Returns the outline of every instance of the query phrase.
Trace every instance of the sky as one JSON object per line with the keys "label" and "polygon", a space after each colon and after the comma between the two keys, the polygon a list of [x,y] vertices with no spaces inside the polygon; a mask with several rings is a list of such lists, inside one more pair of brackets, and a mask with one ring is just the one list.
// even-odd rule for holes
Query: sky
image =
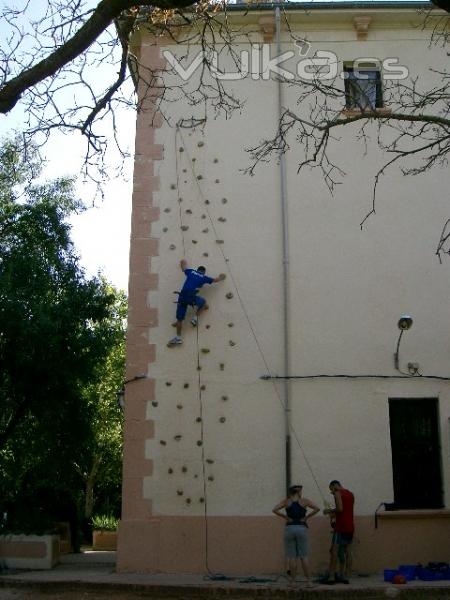
{"label": "sky", "polygon": [[[43,178],[50,179],[62,176],[75,176],[77,193],[87,207],[86,211],[71,220],[72,230],[72,238],[82,266],[89,277],[102,272],[110,282],[120,289],[128,290],[128,270],[132,183],[132,159],[126,162],[123,176],[116,178],[112,175],[120,159],[118,153],[110,155],[111,168],[107,171],[112,178],[102,184],[103,200],[96,192],[95,186],[90,182],[83,181],[81,174],[86,143],[77,131],[68,135],[53,133],[42,152],[46,161]],[[136,112],[132,108],[128,109],[117,109],[116,120],[122,147],[132,153],[134,146]],[[13,135],[14,130],[20,131],[25,121],[25,115],[19,104],[6,115],[0,115],[0,138]],[[39,19],[45,6],[42,0],[30,0],[26,13],[22,12],[18,24],[26,30],[33,27],[30,23],[32,19]],[[115,79],[117,67],[105,64],[102,69],[96,69],[93,74],[96,84],[106,86]],[[10,34],[11,30],[1,16],[2,7],[0,5],[0,38],[4,47]],[[29,36],[22,46],[26,51],[32,52],[33,37]],[[97,4],[97,0],[87,0],[86,7],[92,7]],[[12,5],[21,3],[5,1],[3,6]],[[78,102],[82,102],[79,90],[76,90]],[[91,67],[88,76],[93,77]]]}
{"label": "sky", "polygon": [[[84,146],[79,134],[69,136],[56,135],[45,148],[44,154],[46,161],[46,166],[43,172],[43,179],[51,179],[63,176],[77,176],[76,192],[88,209],[71,219],[72,232],[71,236],[80,259],[80,263],[88,276],[93,276],[100,272],[116,287],[128,291],[128,270],[132,183],[132,159],[126,160],[124,176],[105,181],[102,186],[104,197],[100,198],[96,192],[96,187],[92,182],[84,181],[81,175]],[[121,113],[118,118],[123,140],[130,150],[134,147],[135,124],[135,111],[129,110]],[[0,137],[7,136],[12,129],[20,126],[20,117],[11,115],[7,120],[4,116],[0,122]],[[116,155],[115,160],[120,160]]]}
{"label": "sky", "polygon": [[[98,197],[94,183],[84,181],[80,175],[84,146],[81,142],[81,136],[71,136],[69,145],[66,139],[53,140],[46,150],[47,165],[43,176],[50,178],[66,175],[78,175],[77,188],[78,194],[88,208],[71,219],[72,231],[72,239],[79,255],[81,264],[89,275],[94,275],[101,271],[109,281],[119,288],[128,291],[128,270],[132,185],[132,159],[125,161],[125,176],[110,179],[102,184],[104,198]],[[131,151],[134,145],[135,127],[135,112],[130,110],[120,112],[118,119],[123,141]],[[119,156],[114,158],[119,162]]]}

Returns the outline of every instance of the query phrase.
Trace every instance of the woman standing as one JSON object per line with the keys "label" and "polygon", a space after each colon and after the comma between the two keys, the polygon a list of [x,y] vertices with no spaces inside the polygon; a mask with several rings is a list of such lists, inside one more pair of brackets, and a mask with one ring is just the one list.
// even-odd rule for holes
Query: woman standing
{"label": "woman standing", "polygon": [[[309,547],[308,538],[308,528],[307,521],[320,511],[319,507],[309,500],[302,497],[302,485],[294,485],[289,488],[288,493],[288,497],[273,508],[272,512],[286,521],[284,536],[285,553],[287,562],[287,573],[291,580],[295,581],[298,568],[298,561],[300,561],[302,568],[308,584],[310,584],[310,577],[308,559],[308,551]],[[311,509],[310,513],[306,510]],[[281,511],[285,510],[285,514]]]}

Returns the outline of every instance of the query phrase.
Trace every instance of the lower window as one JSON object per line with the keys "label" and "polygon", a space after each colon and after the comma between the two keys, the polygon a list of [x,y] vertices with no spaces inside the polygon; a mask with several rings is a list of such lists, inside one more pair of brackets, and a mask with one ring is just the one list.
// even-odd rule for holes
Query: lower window
{"label": "lower window", "polygon": [[443,499],[438,411],[438,398],[391,398],[389,402],[390,434],[391,438],[393,475],[394,499],[394,508],[399,509],[430,509],[443,507]]}

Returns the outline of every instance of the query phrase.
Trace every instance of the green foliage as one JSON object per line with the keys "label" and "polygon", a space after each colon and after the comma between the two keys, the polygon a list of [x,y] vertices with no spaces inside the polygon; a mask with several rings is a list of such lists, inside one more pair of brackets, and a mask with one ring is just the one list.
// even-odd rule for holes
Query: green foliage
{"label": "green foliage", "polygon": [[100,448],[103,457],[120,456],[121,415],[112,389],[120,389],[123,375],[123,345],[126,308],[125,298],[100,278],[87,278],[79,265],[70,237],[69,216],[83,207],[74,194],[73,181],[66,178],[44,183],[35,182],[39,172],[37,156],[31,149],[25,157],[11,140],[0,147],[0,490],[0,514],[7,509],[9,525],[14,530],[26,525],[27,515],[44,523],[46,515],[75,524],[84,501],[87,468]]}
{"label": "green foliage", "polygon": [[111,515],[95,515],[91,520],[92,527],[96,530],[115,531],[117,530],[119,522],[120,520]]}

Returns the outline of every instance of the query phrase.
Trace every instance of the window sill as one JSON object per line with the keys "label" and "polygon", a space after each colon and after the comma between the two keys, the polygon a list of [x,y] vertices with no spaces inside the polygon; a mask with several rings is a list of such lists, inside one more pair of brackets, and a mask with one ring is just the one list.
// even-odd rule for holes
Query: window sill
{"label": "window sill", "polygon": [[450,509],[423,509],[407,510],[399,509],[401,510],[385,511],[378,513],[378,519],[437,519],[439,518],[450,519]]}
{"label": "window sill", "polygon": [[375,110],[347,109],[347,108],[342,111],[342,115],[345,117],[351,117],[363,115],[363,114],[369,117],[374,113],[380,116],[390,116],[392,113],[391,109],[383,107],[381,108],[375,108]]}

